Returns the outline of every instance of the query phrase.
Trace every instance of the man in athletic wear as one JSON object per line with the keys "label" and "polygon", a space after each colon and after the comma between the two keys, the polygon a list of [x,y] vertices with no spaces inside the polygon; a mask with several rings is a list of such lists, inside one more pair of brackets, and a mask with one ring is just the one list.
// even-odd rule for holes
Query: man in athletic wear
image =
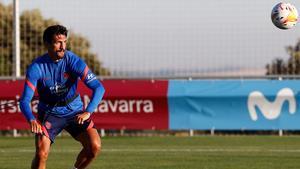
{"label": "man in athletic wear", "polygon": [[[58,25],[48,27],[44,32],[43,40],[47,48],[47,53],[34,60],[27,70],[24,90],[20,102],[20,107],[23,113],[30,125],[32,132],[36,134],[35,139],[36,153],[32,162],[31,169],[45,169],[49,151],[51,145],[54,141],[56,136],[64,129],[70,133],[72,137],[81,143],[83,147],[77,157],[74,168],[81,169],[86,168],[99,152],[101,147],[101,141],[98,132],[93,126],[93,122],[90,117],[93,112],[101,100],[104,94],[104,89],[102,85],[88,67],[84,61],[75,54],[66,50],[68,31],[64,26]],[[83,81],[85,85],[93,91],[91,100],[85,109],[81,100],[80,96],[76,91],[79,78]],[[36,89],[39,96],[38,113],[37,120],[31,111],[30,104]]]}

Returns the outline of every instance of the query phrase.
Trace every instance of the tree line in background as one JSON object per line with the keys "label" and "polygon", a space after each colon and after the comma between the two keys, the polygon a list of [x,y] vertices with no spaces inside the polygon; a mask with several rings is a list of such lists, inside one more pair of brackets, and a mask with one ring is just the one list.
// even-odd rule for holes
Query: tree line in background
{"label": "tree line in background", "polygon": [[[20,44],[21,64],[21,75],[25,74],[27,66],[37,57],[45,53],[46,50],[44,46],[42,37],[44,29],[50,25],[59,24],[59,22],[52,19],[44,19],[39,9],[23,11],[20,17],[20,35],[21,40]],[[0,76],[12,76],[14,72],[13,68],[14,64],[13,55],[13,6],[0,3]],[[96,75],[108,76],[110,75],[110,71],[102,66],[102,63],[99,59],[96,54],[90,51],[91,45],[89,41],[83,36],[70,32],[67,48],[82,57]],[[288,46],[286,49],[290,57],[286,60],[280,58],[276,58],[266,65],[266,75],[300,75],[300,39],[295,46]]]}
{"label": "tree line in background", "polygon": [[295,46],[290,46],[286,47],[286,50],[289,55],[289,57],[285,62],[285,60],[281,58],[277,58],[272,61],[271,63],[266,65],[266,70],[267,70],[266,74],[269,75],[299,75],[300,73],[300,41],[299,39]]}
{"label": "tree line in background", "polygon": [[[27,66],[31,64],[32,60],[45,53],[46,49],[43,43],[43,32],[49,25],[60,24],[53,19],[44,19],[39,9],[35,9],[22,12],[20,19],[20,39],[21,71],[21,75],[25,74]],[[14,62],[13,57],[13,5],[5,5],[0,3],[0,76],[12,76],[14,72],[13,71]],[[71,50],[82,58],[88,64],[90,69],[97,75],[101,75],[103,76],[110,75],[110,71],[102,66],[102,62],[98,59],[97,55],[90,51],[91,44],[86,38],[80,35],[70,32],[67,49]]]}

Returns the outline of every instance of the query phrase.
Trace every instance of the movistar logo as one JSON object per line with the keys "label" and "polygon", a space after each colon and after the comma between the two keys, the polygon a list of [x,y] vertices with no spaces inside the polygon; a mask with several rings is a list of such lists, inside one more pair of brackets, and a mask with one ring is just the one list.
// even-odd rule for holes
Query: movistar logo
{"label": "movistar logo", "polygon": [[250,114],[251,119],[255,122],[258,118],[256,110],[256,108],[259,108],[262,114],[266,119],[271,120],[278,118],[281,112],[282,106],[285,101],[287,101],[289,106],[289,113],[293,115],[296,111],[296,101],[295,96],[293,92],[290,88],[283,88],[278,92],[274,101],[272,102],[268,101],[263,94],[259,91],[254,91],[249,94],[248,99],[248,110]]}

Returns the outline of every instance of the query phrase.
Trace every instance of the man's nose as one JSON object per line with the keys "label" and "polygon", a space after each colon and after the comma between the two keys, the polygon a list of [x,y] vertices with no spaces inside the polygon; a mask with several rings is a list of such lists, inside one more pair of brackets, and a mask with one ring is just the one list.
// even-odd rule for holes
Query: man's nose
{"label": "man's nose", "polygon": [[65,44],[63,43],[61,43],[59,47],[60,49],[64,49],[65,48]]}

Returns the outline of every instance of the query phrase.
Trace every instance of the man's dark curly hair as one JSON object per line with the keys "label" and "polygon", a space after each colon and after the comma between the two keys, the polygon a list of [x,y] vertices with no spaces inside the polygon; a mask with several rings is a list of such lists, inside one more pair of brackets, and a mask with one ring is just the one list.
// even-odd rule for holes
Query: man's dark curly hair
{"label": "man's dark curly hair", "polygon": [[43,34],[43,39],[44,43],[46,43],[51,44],[53,39],[54,34],[55,35],[59,35],[61,34],[66,36],[67,38],[68,32],[67,28],[61,25],[52,25],[45,29],[45,30]]}

